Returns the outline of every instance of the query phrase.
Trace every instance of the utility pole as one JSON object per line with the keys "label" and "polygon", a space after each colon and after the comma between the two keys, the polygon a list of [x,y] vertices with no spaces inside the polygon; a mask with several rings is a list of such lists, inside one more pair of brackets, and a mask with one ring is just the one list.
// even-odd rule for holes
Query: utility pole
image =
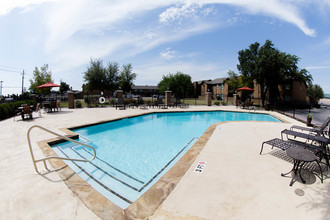
{"label": "utility pole", "polygon": [[0,99],[2,96],[2,85],[3,81],[0,81]]}
{"label": "utility pole", "polygon": [[25,74],[23,69],[22,78],[22,96],[24,92],[24,74]]}

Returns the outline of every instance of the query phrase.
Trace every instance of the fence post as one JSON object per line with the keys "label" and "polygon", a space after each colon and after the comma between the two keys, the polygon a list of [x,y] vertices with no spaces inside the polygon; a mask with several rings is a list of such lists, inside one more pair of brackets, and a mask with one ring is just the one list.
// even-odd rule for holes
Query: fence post
{"label": "fence post", "polygon": [[74,103],[74,93],[70,91],[68,93],[68,108],[70,109],[74,109],[75,108]]}
{"label": "fence post", "polygon": [[293,100],[293,118],[295,118],[295,100]]}
{"label": "fence post", "polygon": [[211,92],[208,91],[206,95],[206,106],[211,106]]}

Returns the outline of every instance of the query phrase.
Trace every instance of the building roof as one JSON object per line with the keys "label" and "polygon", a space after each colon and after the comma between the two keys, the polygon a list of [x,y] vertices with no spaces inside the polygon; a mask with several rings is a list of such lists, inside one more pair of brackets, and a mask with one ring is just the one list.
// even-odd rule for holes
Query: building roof
{"label": "building roof", "polygon": [[208,80],[195,81],[194,83],[200,84],[204,83],[208,83],[208,82],[213,80],[210,79]]}
{"label": "building roof", "polygon": [[137,89],[148,90],[152,89],[153,90],[158,90],[158,86],[143,85],[134,85],[133,84],[132,89]]}
{"label": "building roof", "polygon": [[217,78],[213,80],[212,80],[210,84],[220,84],[224,83],[224,82],[227,78],[228,77],[224,78]]}
{"label": "building roof", "polygon": [[223,77],[225,78],[217,78],[212,80],[208,79],[210,80],[206,80],[196,81],[197,84],[200,84],[204,83],[210,85],[215,85],[224,83],[225,80],[229,78],[227,77]]}

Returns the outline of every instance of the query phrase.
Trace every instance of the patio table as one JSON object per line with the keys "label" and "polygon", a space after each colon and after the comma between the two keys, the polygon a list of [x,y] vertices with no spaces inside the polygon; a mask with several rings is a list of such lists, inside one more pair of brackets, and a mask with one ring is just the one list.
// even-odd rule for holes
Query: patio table
{"label": "patio table", "polygon": [[301,170],[304,165],[305,164],[309,162],[313,162],[315,161],[317,163],[320,170],[321,176],[321,181],[323,184],[323,175],[321,167],[319,163],[315,154],[311,151],[304,148],[292,147],[289,148],[285,150],[288,156],[292,158],[294,162],[293,167],[289,172],[285,173],[281,173],[281,176],[285,176],[293,172],[294,174],[290,183],[290,186],[292,186],[294,182],[295,178],[295,176],[298,172],[303,183],[307,183],[306,182],[302,177],[301,172]]}

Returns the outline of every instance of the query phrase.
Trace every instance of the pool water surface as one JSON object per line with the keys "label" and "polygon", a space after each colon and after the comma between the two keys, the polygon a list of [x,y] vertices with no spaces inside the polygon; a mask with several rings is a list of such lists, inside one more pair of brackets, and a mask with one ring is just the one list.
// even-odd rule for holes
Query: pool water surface
{"label": "pool water surface", "polygon": [[[79,134],[79,140],[92,146],[96,149],[97,154],[97,158],[90,162],[81,162],[65,161],[73,170],[90,184],[94,188],[114,203],[123,209],[125,209],[145,192],[165,174],[190,148],[207,129],[211,125],[217,122],[232,121],[270,121],[279,122],[280,120],[267,114],[259,114],[236,112],[215,111],[211,112],[191,112],[169,113],[154,113],[81,128],[72,130]],[[92,152],[86,148],[82,147],[70,142],[51,146],[59,156],[74,158],[91,158]]]}

